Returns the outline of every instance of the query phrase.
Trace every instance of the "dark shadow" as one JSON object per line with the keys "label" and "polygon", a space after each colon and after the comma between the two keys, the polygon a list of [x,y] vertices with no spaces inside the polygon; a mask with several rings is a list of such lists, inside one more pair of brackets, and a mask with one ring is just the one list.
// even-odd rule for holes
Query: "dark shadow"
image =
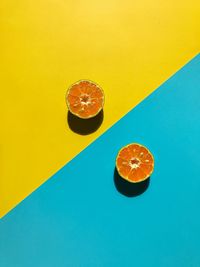
{"label": "dark shadow", "polygon": [[127,181],[120,176],[116,168],[115,167],[114,176],[114,180],[115,186],[118,192],[119,192],[124,195],[128,197],[135,197],[139,195],[140,195],[146,191],[149,185],[150,181],[150,177],[144,181],[137,183],[132,183]]}
{"label": "dark shadow", "polygon": [[101,110],[95,117],[88,119],[82,119],[74,115],[69,111],[68,112],[67,117],[67,121],[70,129],[74,132],[81,135],[87,135],[92,133],[96,131],[101,125],[103,121],[104,115],[103,110]]}

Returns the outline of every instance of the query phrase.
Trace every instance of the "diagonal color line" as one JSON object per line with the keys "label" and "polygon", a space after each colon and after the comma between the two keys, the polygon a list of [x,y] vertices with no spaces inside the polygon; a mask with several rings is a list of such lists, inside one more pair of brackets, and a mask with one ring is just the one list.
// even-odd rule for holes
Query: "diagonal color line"
{"label": "diagonal color line", "polygon": [[[98,137],[97,137],[90,143],[89,143],[87,147],[82,150],[75,156],[65,164],[63,165],[65,166],[59,169],[62,170],[62,168],[63,168],[72,161],[73,161],[78,157],[80,153],[84,153],[85,149],[86,151],[88,146],[89,148],[93,143],[97,141],[97,139],[101,138],[101,136],[107,133],[107,131],[111,130],[114,125],[118,123],[125,117],[126,117],[129,112],[130,112],[140,104],[147,99],[158,90],[159,90],[162,85],[161,84],[158,88],[153,91],[150,95],[145,98],[132,109],[129,111],[116,122],[110,126],[107,130]],[[182,68],[173,74],[164,84],[175,75],[176,75],[176,73],[180,72],[181,69],[185,67],[182,67]],[[1,214],[0,212],[0,218],[1,218],[6,215],[9,211],[9,210]],[[185,64],[189,64],[191,60],[192,63],[194,59],[199,57],[199,54],[197,54],[194,58],[189,61]],[[30,195],[41,186],[42,186],[42,184],[36,188],[29,193],[29,195]],[[11,210],[17,206],[23,199],[22,200],[11,208],[9,209]],[[48,178],[48,179],[52,179],[50,178],[55,175],[54,173],[53,175]],[[58,169],[58,171],[56,173],[60,171]],[[25,199],[27,196],[23,198]]]}
{"label": "diagonal color line", "polygon": [[[0,136],[2,156],[0,187],[0,216],[4,215],[18,203],[32,192],[88,145],[105,131],[132,108],[148,95],[189,59],[193,57],[199,50],[200,39],[199,0],[170,0],[160,5],[160,0],[154,0],[153,4],[148,0],[90,1],[92,0],[67,1],[57,0],[13,1],[1,0],[1,13],[0,20],[1,36],[0,49],[2,53],[0,66],[2,102],[0,109],[2,116]],[[95,133],[81,138],[70,130],[66,122],[66,108],[64,97],[67,88],[71,83],[83,78],[87,78],[93,80],[101,85],[106,94],[105,117],[102,125]]]}
{"label": "diagonal color line", "polygon": [[[200,54],[197,54],[195,57],[186,63],[186,65],[179,70],[166,81],[156,89],[155,89],[153,93],[152,93],[148,96],[135,107],[132,109],[114,124],[100,136],[98,137],[92,142],[84,149],[74,157],[55,173],[53,176],[49,177],[49,179],[48,180],[55,176],[59,175],[60,172],[69,164],[73,164],[73,162],[79,159],[80,154],[85,153],[87,153],[88,148],[89,150],[91,149],[90,147],[94,145],[100,139],[104,137],[104,135],[107,135],[108,133],[108,132],[112,131],[113,127],[116,127],[116,125],[121,124],[123,120],[125,120],[129,113],[132,113],[135,108],[141,107],[143,103],[144,101],[144,103],[153,97],[157,92],[158,91],[162,89],[163,91],[166,83],[167,85],[168,81],[170,81],[174,79],[174,76],[176,79],[176,75],[184,71],[184,69],[193,64],[197,61],[198,62],[199,62]],[[44,185],[42,183],[42,185],[29,194],[31,195],[36,190],[37,190]],[[169,89],[168,87],[166,90],[170,90]],[[171,91],[173,88],[170,89]],[[1,219],[3,217],[2,215]],[[24,201],[23,199],[22,202]]]}
{"label": "diagonal color line", "polygon": [[[199,251],[200,243],[200,217],[198,212],[200,199],[199,188],[200,184],[199,175],[199,156],[200,142],[199,138],[200,124],[199,114],[200,106],[199,98],[200,90],[200,55],[198,55],[157,90],[130,112],[74,159],[0,221],[0,266],[7,267],[19,266],[24,267],[39,267],[46,266],[50,267],[81,266],[86,267],[101,266],[105,267],[116,266],[133,266],[133,261],[136,266],[147,267],[151,266],[160,267],[179,267],[198,266],[200,259]],[[127,197],[127,186],[123,186],[114,170],[116,154],[121,146],[134,141],[139,142],[149,147],[155,157],[155,171],[145,188],[147,190],[137,197]]]}

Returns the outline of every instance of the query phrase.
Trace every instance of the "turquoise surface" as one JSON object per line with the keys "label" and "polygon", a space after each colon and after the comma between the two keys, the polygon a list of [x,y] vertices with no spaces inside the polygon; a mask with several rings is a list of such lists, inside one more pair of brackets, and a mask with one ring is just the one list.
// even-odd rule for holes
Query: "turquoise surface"
{"label": "turquoise surface", "polygon": [[[0,221],[0,267],[7,267],[96,267],[100,266],[111,267],[133,266],[142,267],[195,267],[200,266],[200,174],[199,170],[200,166],[200,55],[198,55],[157,90],[129,113],[97,140],[57,173],[52,178],[26,199]],[[122,183],[115,173],[115,158],[119,149],[130,142],[138,142],[143,144],[151,150],[155,157],[155,170],[148,183],[133,189]]]}

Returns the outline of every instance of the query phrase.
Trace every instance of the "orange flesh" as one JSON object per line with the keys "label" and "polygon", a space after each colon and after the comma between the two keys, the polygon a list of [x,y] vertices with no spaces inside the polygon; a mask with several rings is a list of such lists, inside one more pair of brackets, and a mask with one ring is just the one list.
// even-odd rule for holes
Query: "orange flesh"
{"label": "orange flesh", "polygon": [[77,116],[84,119],[90,118],[95,116],[102,110],[104,102],[104,95],[102,89],[98,86],[92,82],[88,81],[80,81],[73,85],[72,85],[67,94],[67,98],[66,100],[70,111]]}
{"label": "orange flesh", "polygon": [[154,160],[152,155],[148,149],[141,145],[137,144],[131,144],[127,146],[123,148],[122,148],[118,154],[116,161],[116,166],[120,176],[129,181],[133,183],[141,182],[142,181],[146,179],[152,174],[154,166]]}

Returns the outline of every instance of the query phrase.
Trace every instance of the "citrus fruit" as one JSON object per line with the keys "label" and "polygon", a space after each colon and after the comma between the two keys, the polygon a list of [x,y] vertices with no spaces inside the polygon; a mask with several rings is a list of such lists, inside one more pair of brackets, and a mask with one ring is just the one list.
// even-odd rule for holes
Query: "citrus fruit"
{"label": "citrus fruit", "polygon": [[121,177],[128,181],[132,183],[137,183],[145,180],[152,174],[154,167],[154,159],[152,155],[149,150],[145,147],[139,144],[134,143],[126,146],[121,149],[118,154],[116,160],[116,167],[118,172]]}
{"label": "citrus fruit", "polygon": [[66,100],[67,105],[71,113],[83,119],[88,119],[94,117],[102,110],[104,103],[104,93],[103,91],[98,85],[91,81],[85,80],[80,80],[72,85],[67,91]]}

